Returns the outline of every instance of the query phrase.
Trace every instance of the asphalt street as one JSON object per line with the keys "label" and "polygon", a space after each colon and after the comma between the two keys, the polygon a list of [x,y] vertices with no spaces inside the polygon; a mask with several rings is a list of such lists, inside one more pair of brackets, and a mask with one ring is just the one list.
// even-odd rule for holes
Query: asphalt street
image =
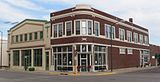
{"label": "asphalt street", "polygon": [[2,71],[1,69],[0,74],[0,82],[160,82],[160,68],[154,68],[152,69],[148,69],[134,72],[118,74],[109,75],[97,76],[68,76],[56,75],[40,74],[31,73],[21,72]]}

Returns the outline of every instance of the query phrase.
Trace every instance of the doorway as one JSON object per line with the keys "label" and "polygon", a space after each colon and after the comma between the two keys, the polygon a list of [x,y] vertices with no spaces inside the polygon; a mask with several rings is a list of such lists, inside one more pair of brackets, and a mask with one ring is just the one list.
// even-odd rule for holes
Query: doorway
{"label": "doorway", "polygon": [[78,71],[81,72],[85,72],[90,71],[89,66],[90,68],[90,55],[88,54],[78,54],[78,64],[79,68]]}
{"label": "doorway", "polygon": [[49,70],[49,52],[46,52],[46,64],[45,69],[48,70]]}

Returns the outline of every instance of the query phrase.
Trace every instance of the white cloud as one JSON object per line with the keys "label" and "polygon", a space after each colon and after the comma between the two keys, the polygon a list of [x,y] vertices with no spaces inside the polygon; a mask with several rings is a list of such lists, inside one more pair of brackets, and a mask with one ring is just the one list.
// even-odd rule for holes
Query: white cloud
{"label": "white cloud", "polygon": [[17,0],[19,1],[15,0],[4,0],[10,4],[18,7],[27,9],[40,11],[41,10],[46,10],[44,8],[34,3],[29,0]]}
{"label": "white cloud", "polygon": [[1,20],[14,21],[12,22],[22,20],[26,18],[35,18],[31,15],[28,15],[24,12],[18,10],[7,4],[3,2],[0,2],[0,18]]}

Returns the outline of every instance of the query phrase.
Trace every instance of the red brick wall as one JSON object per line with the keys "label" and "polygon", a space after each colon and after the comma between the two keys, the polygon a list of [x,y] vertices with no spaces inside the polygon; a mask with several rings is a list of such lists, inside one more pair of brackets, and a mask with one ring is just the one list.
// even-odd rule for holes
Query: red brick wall
{"label": "red brick wall", "polygon": [[[112,65],[114,69],[121,68],[135,67],[139,66],[140,60],[139,58],[140,56],[139,50],[133,50],[133,54],[119,54],[119,48],[114,48],[116,47],[112,48]],[[109,46],[108,52],[109,50],[108,54],[109,70],[111,67],[111,49]]]}
{"label": "red brick wall", "polygon": [[155,45],[151,44],[150,45],[150,59],[151,65],[155,66],[156,64],[156,59],[152,59],[152,56],[155,56],[155,54],[160,54],[160,46]]}

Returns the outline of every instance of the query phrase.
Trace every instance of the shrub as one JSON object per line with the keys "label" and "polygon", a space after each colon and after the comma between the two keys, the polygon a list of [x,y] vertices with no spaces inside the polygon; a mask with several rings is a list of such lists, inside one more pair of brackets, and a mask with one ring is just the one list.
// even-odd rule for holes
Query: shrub
{"label": "shrub", "polygon": [[35,68],[33,67],[31,67],[27,70],[31,71],[35,71]]}

